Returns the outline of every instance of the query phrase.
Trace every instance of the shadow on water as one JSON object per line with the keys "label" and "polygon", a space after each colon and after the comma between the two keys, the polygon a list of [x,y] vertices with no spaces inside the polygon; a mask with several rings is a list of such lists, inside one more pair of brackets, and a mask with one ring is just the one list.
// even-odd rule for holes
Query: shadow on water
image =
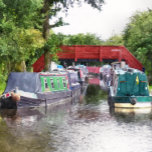
{"label": "shadow on water", "polygon": [[[0,142],[1,152],[35,152],[35,151],[39,152],[43,152],[47,151],[48,143],[52,141],[51,136],[51,130],[48,124],[47,118],[46,116],[45,109],[42,110],[38,109],[24,109],[12,110],[8,109],[10,110],[1,110],[0,113],[1,117],[0,126]],[[55,149],[50,144],[49,147],[50,151],[54,151]]]}
{"label": "shadow on water", "polygon": [[[15,142],[18,141],[19,137],[16,136],[13,132],[14,132],[11,128],[15,122],[17,122],[18,117],[17,114],[17,110],[1,110],[0,113],[0,151],[3,152],[15,152],[25,150],[25,149],[22,144],[22,138],[18,144]],[[16,126],[15,131],[17,128]]]}
{"label": "shadow on water", "polygon": [[1,116],[0,118],[0,151],[5,152],[5,151],[8,152],[13,149],[11,147],[11,146],[13,142],[14,138],[14,137],[10,135],[10,133],[8,129],[8,127],[6,123],[2,118]]}
{"label": "shadow on water", "polygon": [[67,122],[65,121],[68,114],[70,113],[72,104],[70,102],[69,104],[53,106],[35,108],[28,108],[13,110],[12,109],[6,110],[0,110],[0,148],[1,146],[0,152],[48,152],[52,152],[56,151],[56,147],[52,143],[56,142],[56,139],[54,139],[54,135],[52,132],[61,126],[64,126]]}
{"label": "shadow on water", "polygon": [[90,84],[87,89],[86,92],[85,100],[86,104],[100,104],[101,103],[101,99],[104,100],[107,98],[107,93],[105,91],[101,90],[100,86],[99,85],[91,84]]}

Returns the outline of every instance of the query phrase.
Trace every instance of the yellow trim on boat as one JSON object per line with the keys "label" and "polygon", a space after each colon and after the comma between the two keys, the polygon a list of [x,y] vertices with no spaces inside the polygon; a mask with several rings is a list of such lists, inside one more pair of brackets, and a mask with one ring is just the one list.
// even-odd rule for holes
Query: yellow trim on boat
{"label": "yellow trim on boat", "polygon": [[119,108],[152,108],[152,106],[151,102],[145,102],[143,103],[137,103],[134,105],[133,105],[130,103],[114,103],[114,107]]}
{"label": "yellow trim on boat", "polygon": [[150,108],[116,108],[113,110],[117,113],[133,113],[140,114],[140,113],[144,114],[151,113],[152,111],[152,109]]}

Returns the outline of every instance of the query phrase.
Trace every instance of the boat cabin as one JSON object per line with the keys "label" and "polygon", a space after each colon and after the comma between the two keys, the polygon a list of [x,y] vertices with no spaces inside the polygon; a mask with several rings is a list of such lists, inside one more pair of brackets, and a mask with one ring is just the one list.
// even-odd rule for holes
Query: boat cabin
{"label": "boat cabin", "polygon": [[127,69],[121,69],[113,70],[112,79],[112,81],[113,95],[120,96],[149,96],[148,83],[147,77],[146,76],[144,72],[135,69],[129,68],[125,68]]}

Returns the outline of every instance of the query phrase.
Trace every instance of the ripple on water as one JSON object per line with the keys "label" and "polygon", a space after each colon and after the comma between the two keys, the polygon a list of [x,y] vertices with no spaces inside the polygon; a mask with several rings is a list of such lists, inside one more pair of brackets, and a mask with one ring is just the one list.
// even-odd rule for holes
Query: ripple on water
{"label": "ripple on water", "polygon": [[[56,136],[53,137],[58,140],[55,140],[54,146],[58,148],[57,149],[56,152],[64,152],[62,151],[71,152],[71,151],[78,152],[101,152],[99,151],[108,152],[131,152],[136,151],[141,152],[145,151],[149,152],[152,148],[151,144],[152,140],[152,136],[151,127],[146,124],[143,124],[142,119],[143,119],[139,114],[138,116],[133,118],[137,121],[132,121],[127,123],[126,121],[119,120],[119,115],[115,116],[110,114],[107,108],[103,110],[103,107],[107,107],[105,105],[101,104],[102,108],[96,107],[96,106],[89,109],[87,104],[87,108],[85,107],[84,107],[80,109],[84,112],[82,113],[80,118],[80,114],[78,109],[76,113],[73,113],[74,117],[74,121],[72,116],[70,123],[69,122],[65,125],[64,126],[60,126],[56,131],[55,129]],[[126,115],[123,120],[128,119],[127,117],[130,117],[130,115]],[[95,119],[90,119],[91,115],[95,116]],[[98,113],[98,116],[94,114],[94,112]],[[151,121],[148,118],[147,121]],[[83,111],[88,110],[85,112]],[[140,120],[141,117],[141,122]]]}
{"label": "ripple on water", "polygon": [[146,114],[134,113],[122,113],[109,110],[109,108],[106,101],[103,101],[99,104],[80,104],[73,106],[65,107],[53,110],[35,109],[29,112],[22,113],[22,115],[18,113],[17,118],[3,118],[6,120],[1,123],[0,133],[1,137],[0,144],[6,152],[12,151],[27,152],[27,151],[32,152],[137,152],[152,152],[152,114],[150,113]]}

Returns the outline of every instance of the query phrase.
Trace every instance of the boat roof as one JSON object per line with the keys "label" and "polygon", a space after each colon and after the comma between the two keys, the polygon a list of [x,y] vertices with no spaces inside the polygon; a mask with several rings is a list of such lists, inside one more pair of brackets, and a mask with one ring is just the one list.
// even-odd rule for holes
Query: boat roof
{"label": "boat roof", "polygon": [[5,90],[4,93],[6,93],[16,88],[19,88],[17,89],[22,90],[26,92],[32,92],[30,93],[39,92],[41,91],[41,84],[39,76],[39,73],[31,72],[11,72],[8,77],[7,85]]}
{"label": "boat roof", "polygon": [[118,68],[120,69],[116,69],[114,70],[115,74],[125,74],[126,72],[133,73],[145,73],[141,71],[133,68],[122,68],[124,69]]}

